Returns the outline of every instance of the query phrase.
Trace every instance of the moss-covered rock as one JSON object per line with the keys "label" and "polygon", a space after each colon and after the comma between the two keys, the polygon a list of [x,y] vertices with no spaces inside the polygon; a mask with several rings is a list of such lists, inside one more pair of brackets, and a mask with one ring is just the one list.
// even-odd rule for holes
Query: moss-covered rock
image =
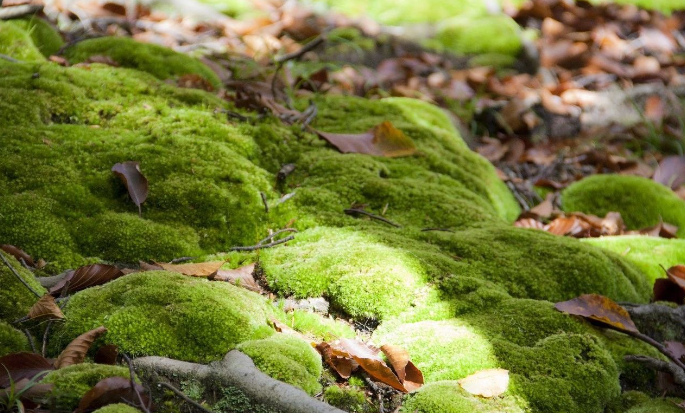
{"label": "moss-covered rock", "polygon": [[617,236],[615,237],[605,237],[584,239],[583,242],[611,251],[618,254],[635,263],[648,278],[652,284],[657,278],[664,278],[666,275],[661,266],[667,269],[675,265],[681,264],[685,262],[685,241],[678,239],[668,239],[644,236]]}
{"label": "moss-covered rock", "polygon": [[577,211],[602,216],[609,212],[620,212],[623,219],[628,229],[639,229],[655,225],[661,220],[679,227],[678,235],[685,236],[685,202],[676,195],[668,187],[645,178],[635,176],[613,175],[595,175],[572,184],[562,192],[562,206],[564,211],[571,212]]}
{"label": "moss-covered rock", "polygon": [[124,367],[108,365],[85,363],[81,363],[56,370],[49,373],[41,380],[41,383],[47,383],[55,385],[50,395],[58,411],[71,411],[77,406],[79,401],[85,393],[101,380],[110,377],[119,377],[130,378],[129,369]]}
{"label": "moss-covered rock", "polygon": [[126,404],[120,403],[115,404],[110,404],[106,406],[99,408],[92,413],[139,413],[140,410]]}
{"label": "moss-covered rock", "polygon": [[34,44],[41,53],[46,57],[57,53],[65,43],[60,34],[46,21],[36,16],[31,16],[18,19],[9,20],[8,22],[13,24],[28,32]]}
{"label": "moss-covered rock", "polygon": [[34,43],[29,32],[23,28],[10,22],[0,21],[0,53],[20,61],[45,61],[45,58],[41,52]]}
{"label": "moss-covered rock", "polygon": [[206,362],[220,358],[242,341],[265,337],[273,333],[267,322],[275,308],[258,295],[227,283],[211,282],[174,273],[160,271],[130,274],[102,286],[88,289],[73,295],[65,308],[66,322],[51,338],[53,348],[61,348],[78,335],[102,324],[109,330],[104,338],[105,342],[117,345],[121,351],[135,355],[159,355],[189,361]]}
{"label": "moss-covered rock", "polygon": [[[0,261],[0,296],[0,320],[8,322],[12,322],[21,317],[27,315],[30,308],[38,299],[13,273],[4,263]],[[13,268],[32,289],[41,295],[45,293],[45,289],[39,284],[31,272],[26,269],[12,256],[0,251]]]}
{"label": "moss-covered rock", "polygon": [[321,391],[321,386],[318,381],[322,371],[321,357],[317,351],[307,342],[295,336],[277,334],[265,339],[247,341],[240,344],[237,348],[249,356],[260,370],[272,377],[300,388],[312,395]]}
{"label": "moss-covered rock", "polygon": [[24,333],[16,329],[6,321],[0,319],[0,357],[12,353],[29,350],[29,345],[28,340]]}
{"label": "moss-covered rock", "polygon": [[209,82],[216,88],[220,87],[221,83],[217,75],[206,66],[198,60],[188,56],[157,45],[140,43],[129,38],[119,37],[103,37],[101,38],[91,39],[80,42],[65,51],[65,55],[71,64],[83,62],[94,56],[106,56],[112,59],[120,65],[124,67],[134,68],[151,74],[159,79],[174,79],[187,74],[197,74]]}
{"label": "moss-covered rock", "polygon": [[461,388],[461,386],[455,381],[440,381],[425,385],[416,392],[411,394],[406,400],[402,407],[402,412],[407,413],[463,413],[467,412],[490,413],[506,412],[509,413],[517,413],[527,411],[520,407],[515,398],[506,395],[502,398],[498,398],[486,399],[471,395]]}

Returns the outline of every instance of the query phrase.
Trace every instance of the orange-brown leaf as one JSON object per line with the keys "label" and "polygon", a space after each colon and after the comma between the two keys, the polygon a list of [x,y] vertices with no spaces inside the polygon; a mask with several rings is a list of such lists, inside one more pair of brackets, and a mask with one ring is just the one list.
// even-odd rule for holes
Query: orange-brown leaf
{"label": "orange-brown leaf", "polygon": [[252,291],[261,293],[264,292],[255,279],[253,275],[255,267],[254,263],[234,269],[228,270],[218,270],[214,275],[210,276],[210,280],[229,282]]}
{"label": "orange-brown leaf", "polygon": [[498,368],[494,369],[488,369],[477,372],[458,381],[460,386],[469,393],[475,395],[487,398],[491,398],[496,397],[507,391],[509,382],[509,374],[508,370]]}
{"label": "orange-brown leaf", "polygon": [[518,220],[514,223],[515,228],[516,227],[523,228],[528,228],[541,230],[545,230],[545,224],[533,218],[522,218]]}
{"label": "orange-brown leaf", "polygon": [[609,298],[595,294],[586,294],[568,301],[556,303],[555,308],[560,311],[590,319],[623,331],[639,332],[626,310]]}
{"label": "orange-brown leaf", "polygon": [[124,273],[115,266],[104,264],[92,264],[80,267],[74,271],[72,271],[64,278],[50,289],[50,293],[54,296],[59,296],[66,287],[69,292],[76,292],[94,286],[101,285],[124,275]]}
{"label": "orange-brown leaf", "polygon": [[52,320],[63,319],[64,315],[61,310],[57,305],[53,296],[49,294],[45,294],[30,308],[28,315],[29,319],[34,320]]}
{"label": "orange-brown leaf", "polygon": [[363,369],[373,378],[398,390],[406,393],[407,389],[402,384],[398,378],[379,356],[379,351],[365,344],[355,340],[343,338],[339,341],[341,348],[347,352],[359,365]]}
{"label": "orange-brown leaf", "polygon": [[101,335],[107,331],[103,325],[97,328],[80,335],[67,345],[67,346],[60,354],[55,362],[55,367],[58,369],[75,364],[79,364],[83,362],[88,351],[93,342]]}
{"label": "orange-brown leaf", "polygon": [[668,278],[674,283],[678,285],[681,289],[685,290],[685,265],[677,265],[671,267],[667,270],[666,270]]}
{"label": "orange-brown leaf", "polygon": [[336,371],[341,378],[347,379],[351,376],[352,372],[355,368],[355,364],[346,352],[342,352],[333,348],[330,344],[323,342],[316,345],[316,349],[321,355],[323,360],[335,371]]}
{"label": "orange-brown leaf", "polygon": [[155,263],[167,271],[179,273],[189,276],[200,277],[209,277],[215,275],[225,262],[226,261],[216,261],[212,262],[194,263],[180,264]]}
{"label": "orange-brown leaf", "polygon": [[388,157],[396,157],[409,156],[416,153],[416,148],[412,140],[401,131],[393,126],[389,121],[385,121],[366,132],[361,134],[341,134],[316,131],[317,134],[343,153],[357,153]]}
{"label": "orange-brown leaf", "polygon": [[424,378],[422,372],[411,361],[408,352],[404,349],[397,346],[387,344],[380,347],[381,349],[386,356],[393,368],[397,376],[407,391],[411,392],[421,387],[424,383]]}

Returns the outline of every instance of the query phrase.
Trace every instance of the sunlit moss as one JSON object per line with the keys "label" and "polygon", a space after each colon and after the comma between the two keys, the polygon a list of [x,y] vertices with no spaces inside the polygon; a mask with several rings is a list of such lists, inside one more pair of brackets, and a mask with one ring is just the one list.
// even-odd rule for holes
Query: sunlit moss
{"label": "sunlit moss", "polygon": [[521,413],[526,411],[517,404],[516,398],[507,395],[501,398],[496,398],[486,399],[471,395],[461,388],[457,381],[438,381],[424,386],[416,392],[408,396],[403,405],[401,412],[406,413],[463,413],[468,412],[491,413],[507,412],[508,413]]}
{"label": "sunlit moss", "polygon": [[64,44],[64,41],[59,33],[48,23],[45,20],[34,15],[34,16],[10,20],[7,21],[23,29],[28,32],[34,44],[42,54],[46,57],[57,53]]}
{"label": "sunlit moss", "polygon": [[15,59],[22,61],[45,61],[45,57],[41,53],[34,43],[29,32],[21,27],[10,22],[1,21],[0,24],[0,53]]}

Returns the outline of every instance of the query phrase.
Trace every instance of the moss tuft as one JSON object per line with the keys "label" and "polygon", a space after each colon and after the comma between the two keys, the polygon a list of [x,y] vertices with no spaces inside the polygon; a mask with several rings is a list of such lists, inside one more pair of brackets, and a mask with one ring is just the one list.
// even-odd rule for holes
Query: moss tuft
{"label": "moss tuft", "polygon": [[321,392],[321,386],[318,381],[322,371],[321,357],[317,351],[313,349],[311,345],[298,337],[281,334],[277,334],[266,339],[247,341],[240,344],[237,349],[250,356],[257,367],[262,371],[272,377],[300,388],[311,395]]}
{"label": "moss tuft", "polygon": [[10,324],[0,318],[0,357],[12,353],[29,350],[29,345],[28,340],[24,333],[16,329]]}
{"label": "moss tuft", "polygon": [[51,338],[52,348],[61,348],[78,335],[102,324],[109,330],[103,339],[108,343],[116,344],[121,351],[135,355],[159,355],[189,361],[206,362],[220,358],[240,342],[273,334],[273,330],[267,325],[267,318],[276,310],[259,295],[226,283],[214,282],[167,272],[160,271],[130,274],[102,286],[88,289],[74,294],[65,308],[66,322]]}
{"label": "moss tuft", "polygon": [[58,410],[73,410],[85,393],[101,380],[108,377],[119,377],[130,378],[129,369],[125,367],[86,363],[81,363],[50,372],[43,379],[40,383],[48,383],[54,385],[51,395]]}
{"label": "moss tuft", "polygon": [[303,310],[295,310],[286,314],[287,325],[296,330],[320,341],[331,341],[341,338],[355,338],[355,333],[353,328],[346,323],[335,319],[326,317],[314,312]]}
{"label": "moss tuft", "polygon": [[140,410],[126,404],[120,403],[115,404],[110,404],[94,411],[93,413],[140,413]]}
{"label": "moss tuft", "polygon": [[679,227],[678,235],[685,236],[685,202],[665,186],[648,179],[635,176],[613,175],[594,175],[573,184],[562,192],[562,206],[564,211],[571,212],[578,211],[599,216],[603,216],[610,211],[620,212],[623,219],[628,229],[639,229],[655,225],[661,220]]}
{"label": "moss tuft", "polygon": [[20,61],[33,62],[45,61],[45,58],[41,52],[34,43],[29,32],[21,27],[10,22],[0,21],[0,53]]}
{"label": "moss tuft", "polygon": [[34,16],[10,20],[9,22],[21,28],[29,33],[34,44],[42,54],[46,57],[56,54],[65,43],[60,34],[46,21],[34,15]]}
{"label": "moss tuft", "polygon": [[[37,300],[36,296],[19,281],[13,273],[4,263],[0,261],[0,302],[0,319],[8,322],[12,322],[21,317],[27,315],[29,310]],[[47,291],[40,285],[31,272],[27,270],[12,256],[1,251],[0,252],[23,279],[27,283],[39,294],[43,294]]]}
{"label": "moss tuft", "polygon": [[371,406],[367,401],[365,393],[359,389],[347,387],[341,387],[335,384],[326,388],[323,395],[325,401],[331,405],[339,408],[347,412],[360,413],[371,412]]}
{"label": "moss tuft", "polygon": [[497,413],[501,412],[514,413],[524,412],[518,405],[515,398],[507,396],[500,398],[486,399],[477,397],[469,394],[455,381],[441,381],[428,384],[424,386],[416,392],[409,395],[403,404],[401,412],[406,413],[464,413],[468,412],[489,413]]}
{"label": "moss tuft", "polygon": [[196,74],[208,81],[216,88],[220,87],[221,83],[217,75],[206,66],[198,60],[188,56],[157,45],[140,43],[129,38],[119,37],[104,37],[91,39],[80,42],[65,51],[65,55],[71,64],[83,62],[93,56],[108,56],[122,66],[137,69],[151,74],[161,80],[174,79],[186,74]]}

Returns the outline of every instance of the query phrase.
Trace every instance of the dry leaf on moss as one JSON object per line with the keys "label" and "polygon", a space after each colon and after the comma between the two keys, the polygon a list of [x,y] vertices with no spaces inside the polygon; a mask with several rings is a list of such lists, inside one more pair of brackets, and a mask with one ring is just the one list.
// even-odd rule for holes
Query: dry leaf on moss
{"label": "dry leaf on moss", "polygon": [[103,325],[97,328],[80,335],[67,345],[65,349],[60,354],[54,364],[57,369],[58,369],[83,362],[88,351],[93,342],[101,335],[107,331]]}
{"label": "dry leaf on moss", "polygon": [[118,163],[113,166],[111,170],[120,178],[125,185],[132,200],[138,207],[139,211],[139,215],[142,215],[141,205],[147,198],[149,190],[149,186],[147,178],[141,173],[139,162],[127,161],[128,162]]}
{"label": "dry leaf on moss", "polygon": [[76,292],[97,285],[101,285],[118,278],[125,274],[115,266],[104,264],[91,264],[79,268],[71,272],[64,278],[50,289],[50,293],[54,296],[58,296],[62,294],[64,289],[67,288],[69,292]]}
{"label": "dry leaf on moss", "polygon": [[398,346],[390,345],[386,344],[386,345],[381,346],[381,350],[386,356],[400,381],[407,391],[409,392],[419,389],[424,383],[424,378],[422,373],[411,361],[408,352],[404,349]]}
{"label": "dry leaf on moss", "polygon": [[215,275],[224,264],[226,261],[216,261],[212,262],[178,264],[154,263],[167,271],[179,273],[189,276],[200,277],[210,277]]}
{"label": "dry leaf on moss", "polygon": [[0,249],[9,254],[13,256],[19,261],[23,260],[28,266],[33,267],[35,266],[34,261],[31,256],[19,248],[15,246],[7,244],[2,244],[4,245],[0,245]]}
{"label": "dry leaf on moss", "polygon": [[555,308],[560,311],[590,319],[615,328],[622,331],[627,331],[636,333],[640,333],[626,310],[609,298],[595,294],[585,294],[568,301],[556,303]]}
{"label": "dry leaf on moss", "polygon": [[507,391],[509,382],[509,374],[508,370],[497,368],[495,369],[488,369],[477,372],[458,381],[459,385],[466,391],[471,394],[488,398],[496,397]]}
{"label": "dry leaf on moss", "polygon": [[29,319],[42,321],[64,319],[64,315],[61,310],[57,305],[53,296],[49,294],[45,294],[33,305],[29,311],[28,316]]}
{"label": "dry leaf on moss", "polygon": [[343,134],[314,131],[320,136],[343,153],[357,153],[388,157],[396,157],[409,156],[416,153],[416,148],[412,140],[401,131],[393,126],[389,121],[385,121],[366,132],[361,134]]}
{"label": "dry leaf on moss", "polygon": [[15,382],[25,379],[30,379],[41,373],[46,373],[56,368],[46,358],[39,354],[26,352],[19,352],[6,355],[0,358],[0,388],[5,388],[10,386],[10,378]]}

